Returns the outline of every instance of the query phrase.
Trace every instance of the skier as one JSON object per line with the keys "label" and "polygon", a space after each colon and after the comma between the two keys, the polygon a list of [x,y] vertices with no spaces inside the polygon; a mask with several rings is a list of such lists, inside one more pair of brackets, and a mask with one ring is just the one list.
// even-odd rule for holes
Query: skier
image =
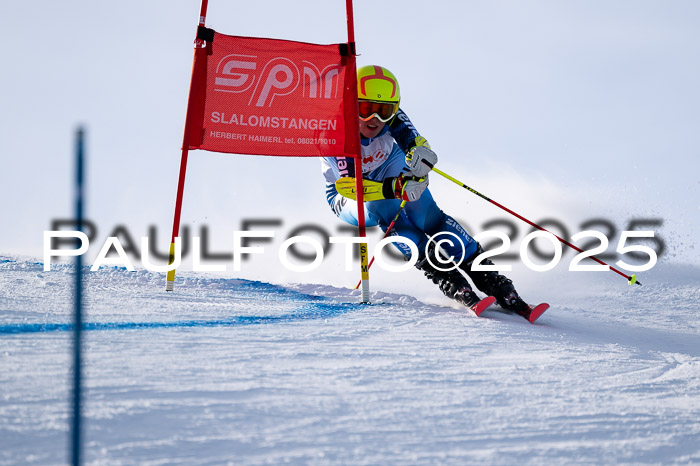
{"label": "skier", "polygon": [[[419,252],[416,266],[450,298],[470,307],[480,301],[467,280],[458,270],[445,266],[445,257],[434,245],[442,239],[452,239],[451,243],[443,241],[441,245],[447,255],[461,261],[459,266],[471,279],[477,289],[490,296],[495,297],[500,306],[528,318],[531,309],[519,296],[510,279],[494,271],[471,271],[473,261],[484,250],[458,222],[440,210],[428,189],[428,174],[437,161],[437,156],[424,137],[419,134],[403,110],[399,108],[400,92],[396,77],[386,68],[379,66],[364,66],[357,70],[363,178],[369,180],[382,182],[382,193],[385,199],[365,202],[366,226],[378,225],[385,232],[398,211],[402,200],[407,201],[390,234],[403,236],[414,242]],[[322,168],[326,181],[326,196],[330,207],[339,218],[349,224],[358,225],[356,202],[338,194],[334,183],[342,176],[361,176],[354,172],[354,160],[343,157],[322,158]],[[409,247],[402,243],[393,243],[408,260],[411,253]],[[490,260],[486,259],[480,263],[494,265]],[[427,241],[432,236],[436,242]]]}

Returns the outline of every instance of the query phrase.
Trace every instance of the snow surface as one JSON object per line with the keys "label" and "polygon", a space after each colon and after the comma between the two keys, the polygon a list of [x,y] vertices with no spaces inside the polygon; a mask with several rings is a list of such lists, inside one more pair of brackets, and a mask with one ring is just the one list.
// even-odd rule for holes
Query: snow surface
{"label": "snow surface", "polygon": [[[538,287],[553,306],[534,326],[516,316],[488,310],[482,319],[446,300],[430,305],[406,295],[373,292],[371,306],[357,304],[357,291],[309,283],[283,285],[190,273],[178,274],[175,293],[164,293],[164,275],[112,267],[86,273],[85,392],[85,459],[92,464],[513,464],[700,464],[700,321],[698,317],[700,267],[659,264],[644,276],[645,286],[630,287],[601,273],[547,275],[548,288]],[[62,263],[45,273],[41,262],[14,255],[0,257],[0,464],[62,464],[69,458],[71,320],[74,267]]]}
{"label": "snow surface", "polygon": [[[541,274],[515,269],[511,275],[525,299],[547,299],[553,306],[533,327],[520,318],[491,311],[479,318],[445,298],[413,270],[400,279],[372,271],[373,306],[359,306],[343,268],[338,247],[317,271],[301,276],[281,271],[273,244],[246,264],[243,280],[179,272],[176,292],[164,294],[162,275],[113,269],[87,273],[86,458],[92,464],[282,464],[522,464],[700,463],[699,342],[700,226],[699,87],[700,52],[700,1],[676,0],[671,7],[655,0],[494,2],[405,2],[354,2],[358,64],[383,64],[400,77],[403,108],[440,156],[440,169],[531,220],[559,219],[573,235],[592,219],[608,219],[619,233],[638,220],[662,220],[653,231],[668,247],[658,266],[641,276],[644,287],[629,287],[617,276],[566,273],[571,251],[557,270]],[[116,230],[128,231],[132,239],[156,235],[159,251],[167,251],[179,170],[180,151],[199,1],[95,2],[68,0],[0,3],[5,23],[0,35],[6,44],[23,44],[3,50],[13,72],[0,73],[0,126],[3,130],[0,248],[0,464],[64,464],[68,458],[72,267],[60,264],[47,274],[34,257],[42,257],[43,231],[73,215],[73,133],[78,122],[87,125],[86,215],[98,228],[86,264]],[[195,151],[189,156],[182,222],[195,235],[210,226],[211,251],[231,252],[233,231],[243,229],[244,218],[280,219],[275,246],[301,225],[321,225],[331,234],[343,234],[326,201],[317,159],[232,156]],[[328,43],[346,41],[345,2],[272,0],[264,2],[210,2],[206,25],[226,34]],[[432,177],[430,188],[441,208],[478,234],[506,214],[441,177]],[[387,19],[399,28],[401,44],[386,46]],[[528,231],[519,224],[513,248]],[[290,173],[300,178],[290,196]],[[445,77],[459,84],[445,93]],[[610,233],[611,251],[620,236]]]}

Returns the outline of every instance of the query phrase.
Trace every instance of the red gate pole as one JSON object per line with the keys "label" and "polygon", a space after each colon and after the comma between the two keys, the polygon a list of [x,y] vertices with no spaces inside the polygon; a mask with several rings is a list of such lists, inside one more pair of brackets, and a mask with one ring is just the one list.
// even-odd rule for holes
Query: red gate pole
{"label": "red gate pole", "polygon": [[[198,53],[204,49],[204,41],[197,37],[195,40],[195,47],[191,78],[188,99],[180,165],[173,225],[169,254],[169,266],[175,261],[175,240],[179,234],[181,213],[185,179],[189,148],[190,144],[189,137],[191,130],[193,109],[196,90],[198,82],[196,78],[196,66]],[[208,0],[202,0],[198,24],[198,28],[205,26],[206,14],[208,4]],[[175,267],[172,270],[168,271],[166,279],[166,291],[173,291],[175,275]]]}
{"label": "red gate pole", "polygon": [[[346,0],[347,24],[349,54],[348,61],[349,74],[350,106],[354,111],[346,113],[346,118],[350,118],[350,125],[355,142],[351,145],[355,150],[353,155],[355,159],[356,194],[359,234],[360,238],[366,238],[366,230],[363,195],[362,158],[359,128],[359,122],[357,102],[356,55],[354,31],[353,5],[351,0]],[[367,241],[359,243],[360,251],[361,279],[362,290],[361,297],[361,303],[369,303],[369,270]]]}

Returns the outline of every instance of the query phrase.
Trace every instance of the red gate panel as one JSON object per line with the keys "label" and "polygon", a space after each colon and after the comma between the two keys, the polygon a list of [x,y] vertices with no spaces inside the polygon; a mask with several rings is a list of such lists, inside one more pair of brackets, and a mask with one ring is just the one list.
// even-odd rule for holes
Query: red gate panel
{"label": "red gate panel", "polygon": [[189,133],[189,148],[220,152],[280,156],[337,156],[347,154],[346,141],[352,146],[353,136],[347,137],[344,101],[345,86],[349,70],[346,58],[341,55],[341,49],[345,44],[321,45],[281,40],[222,35],[213,31],[213,38],[196,58],[193,85],[201,86],[200,91],[195,93],[196,102],[189,102],[194,114]]}

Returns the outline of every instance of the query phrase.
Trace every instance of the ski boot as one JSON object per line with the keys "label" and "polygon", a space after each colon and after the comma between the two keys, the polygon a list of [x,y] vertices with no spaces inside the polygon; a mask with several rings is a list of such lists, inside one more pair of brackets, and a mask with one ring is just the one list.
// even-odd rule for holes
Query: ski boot
{"label": "ski boot", "polygon": [[466,278],[456,269],[445,271],[440,270],[434,267],[428,259],[429,256],[434,264],[442,264],[437,259],[436,252],[433,244],[431,243],[425,256],[417,261],[416,267],[424,272],[425,276],[439,286],[440,290],[448,297],[457,301],[471,308],[478,304],[482,300],[474,292]]}
{"label": "ski boot", "polygon": [[[460,267],[471,279],[477,289],[490,296],[494,296],[501,307],[506,310],[516,313],[529,320],[531,311],[531,307],[524,301],[519,296],[513,285],[511,280],[495,271],[472,271],[472,266],[475,258],[484,252],[482,246],[477,243],[477,250],[470,260],[461,263]],[[485,265],[495,265],[488,259],[483,259],[480,264]]]}

